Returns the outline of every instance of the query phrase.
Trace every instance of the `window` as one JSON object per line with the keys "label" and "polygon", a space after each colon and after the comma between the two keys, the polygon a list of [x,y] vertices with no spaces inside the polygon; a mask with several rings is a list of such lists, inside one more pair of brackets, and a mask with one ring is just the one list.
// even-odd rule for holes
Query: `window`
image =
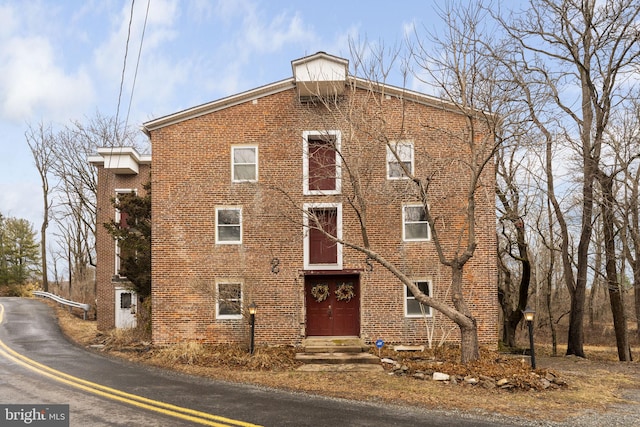
{"label": "window", "polygon": [[405,205],[403,208],[403,241],[425,241],[430,240],[430,228],[426,218],[426,213],[422,205]]}
{"label": "window", "polygon": [[[119,239],[115,239],[115,274],[122,276],[122,259],[128,258],[131,254],[123,248],[120,243]],[[117,209],[116,208],[114,218],[115,222],[123,229],[129,228],[128,218],[128,214]],[[136,193],[136,189],[115,189],[115,197],[118,201],[123,195],[127,194]]]}
{"label": "window", "polygon": [[337,243],[326,234],[327,233],[340,239],[342,236],[342,210],[340,204],[308,204],[304,206],[305,213],[303,218],[304,224],[304,264],[306,269],[311,269],[334,270],[342,269],[342,245]]}
{"label": "window", "polygon": [[218,282],[216,288],[216,319],[238,319],[242,318],[242,284],[235,282]]}
{"label": "window", "polygon": [[258,146],[233,146],[231,150],[232,160],[232,182],[253,182],[257,181],[258,173]]}
{"label": "window", "polygon": [[403,165],[412,175],[414,172],[414,150],[413,143],[409,142],[391,142],[387,148],[387,179],[408,179],[403,169]]}
{"label": "window", "polygon": [[[405,285],[405,317],[413,317],[432,316],[431,307],[425,305],[416,300],[416,299],[412,292]],[[414,281],[413,283],[419,288],[421,292],[428,296],[432,296],[431,282],[426,280]]]}
{"label": "window", "polygon": [[221,244],[242,244],[242,212],[241,208],[216,208],[216,243]]}
{"label": "window", "polygon": [[132,306],[132,293],[130,292],[124,292],[120,294],[120,308],[123,309],[130,309]]}
{"label": "window", "polygon": [[341,174],[340,157],[341,135],[340,131],[310,132],[303,132],[304,155],[303,160],[303,171],[304,175],[303,186],[303,194],[308,195],[339,194],[341,190]]}

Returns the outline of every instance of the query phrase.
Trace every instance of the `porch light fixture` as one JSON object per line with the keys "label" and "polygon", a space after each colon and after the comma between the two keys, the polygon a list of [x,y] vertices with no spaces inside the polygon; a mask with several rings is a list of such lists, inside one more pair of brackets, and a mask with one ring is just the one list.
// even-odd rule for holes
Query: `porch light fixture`
{"label": "porch light fixture", "polygon": [[532,369],[536,369],[535,355],[534,348],[533,327],[533,323],[535,315],[535,310],[528,306],[523,312],[524,317],[527,322],[528,326],[530,345],[530,353],[531,365]]}
{"label": "porch light fixture", "polygon": [[252,355],[254,352],[254,348],[255,326],[255,317],[257,310],[257,306],[255,302],[251,302],[248,307],[249,312],[250,316],[251,334],[250,339],[250,354]]}

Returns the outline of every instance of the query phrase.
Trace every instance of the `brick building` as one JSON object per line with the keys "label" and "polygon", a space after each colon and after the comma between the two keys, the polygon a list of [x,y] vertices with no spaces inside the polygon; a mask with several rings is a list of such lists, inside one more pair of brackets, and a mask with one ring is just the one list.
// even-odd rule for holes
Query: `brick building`
{"label": "brick building", "polygon": [[142,195],[144,191],[143,186],[150,180],[151,156],[139,154],[133,147],[106,147],[98,149],[97,155],[89,157],[89,162],[97,168],[97,195],[96,210],[97,214],[96,223],[96,285],[97,315],[98,329],[105,330],[130,327],[136,324],[136,314],[139,302],[126,279],[118,274],[120,270],[119,247],[103,225],[113,220],[119,221],[123,218],[113,205],[113,199],[119,195],[132,192]]}
{"label": "brick building", "polygon": [[[247,305],[257,304],[255,338],[257,344],[298,345],[307,336],[358,336],[367,342],[425,343],[428,339],[460,339],[455,326],[436,311],[418,303],[411,292],[384,266],[355,247],[366,246],[414,281],[421,290],[435,298],[450,301],[451,270],[439,262],[419,194],[406,172],[429,178],[429,206],[446,253],[458,250],[459,237],[465,234],[464,210],[469,182],[464,165],[470,152],[461,135],[468,135],[469,123],[453,106],[433,97],[349,76],[347,61],[321,52],[292,62],[293,77],[150,121],[143,125],[152,145],[152,327],[154,344],[185,342],[246,342],[248,336]],[[490,164],[476,188],[476,252],[464,269],[465,297],[477,320],[480,343],[497,344],[498,317],[495,248],[494,172]],[[115,275],[114,243],[98,232],[99,327],[114,327],[114,307],[127,306],[114,299],[120,278]],[[112,168],[114,151],[103,151],[98,165],[101,195],[137,188],[147,179],[150,159],[129,151],[128,160],[139,165],[138,172]],[[110,211],[101,201],[98,222]],[[474,141],[481,144],[483,135],[475,134]],[[106,257],[99,252],[111,250]]]}

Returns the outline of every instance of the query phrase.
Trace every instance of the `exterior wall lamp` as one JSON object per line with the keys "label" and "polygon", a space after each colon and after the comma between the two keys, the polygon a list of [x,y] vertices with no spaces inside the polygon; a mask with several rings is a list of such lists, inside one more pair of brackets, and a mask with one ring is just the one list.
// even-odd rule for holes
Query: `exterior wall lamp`
{"label": "exterior wall lamp", "polygon": [[531,365],[532,369],[536,369],[535,355],[534,348],[533,327],[533,323],[535,315],[535,310],[528,306],[523,312],[524,317],[527,322],[528,326],[530,345],[530,353]]}
{"label": "exterior wall lamp", "polygon": [[249,312],[250,316],[250,323],[251,327],[250,338],[250,354],[252,355],[254,352],[254,348],[255,326],[255,317],[257,310],[257,306],[255,302],[251,302],[248,307]]}

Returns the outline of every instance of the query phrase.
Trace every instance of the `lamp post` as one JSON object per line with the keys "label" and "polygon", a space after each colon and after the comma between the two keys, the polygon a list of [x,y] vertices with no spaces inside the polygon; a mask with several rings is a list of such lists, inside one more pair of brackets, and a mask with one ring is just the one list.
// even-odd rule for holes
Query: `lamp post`
{"label": "lamp post", "polygon": [[527,306],[527,308],[523,311],[524,317],[528,324],[529,337],[530,343],[530,351],[531,365],[532,369],[536,369],[535,354],[534,349],[533,326],[533,322],[535,314],[535,310]]}
{"label": "lamp post", "polygon": [[250,343],[250,354],[252,355],[254,352],[254,347],[255,325],[255,317],[257,310],[257,306],[254,301],[248,306],[250,317],[251,332]]}

